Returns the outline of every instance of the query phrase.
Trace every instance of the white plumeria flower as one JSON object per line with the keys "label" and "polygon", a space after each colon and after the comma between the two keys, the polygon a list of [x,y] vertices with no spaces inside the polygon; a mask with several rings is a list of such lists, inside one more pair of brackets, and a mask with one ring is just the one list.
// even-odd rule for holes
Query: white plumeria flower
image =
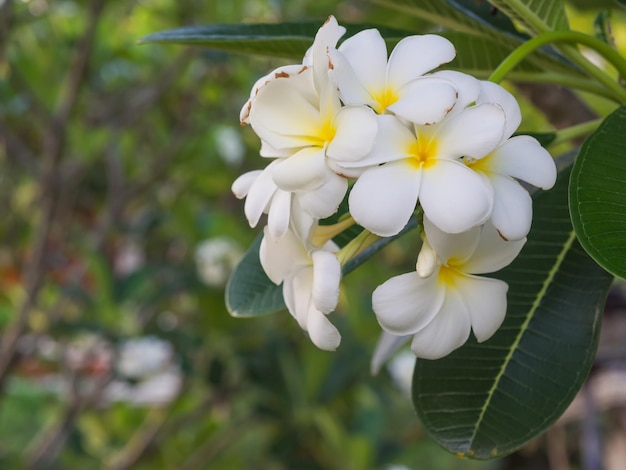
{"label": "white plumeria flower", "polygon": [[357,105],[366,104],[380,114],[387,111],[417,124],[431,124],[440,121],[455,104],[457,91],[454,85],[444,78],[423,75],[439,66],[452,60],[455,56],[456,52],[452,43],[443,37],[434,35],[411,36],[401,40],[396,46],[387,61],[387,51],[385,41],[376,29],[370,29],[361,32],[344,41],[338,49],[329,49],[331,76],[337,85],[343,102],[348,105]]}
{"label": "white plumeria flower", "polygon": [[478,275],[497,271],[506,266],[518,255],[526,240],[504,241],[490,223],[459,234],[442,233],[432,222],[424,218],[425,240],[417,262],[416,271],[391,278],[373,292],[373,309],[382,328],[389,333],[399,336],[413,335],[411,348],[418,357],[429,359],[441,358],[465,343],[471,330],[480,343],[492,336],[504,320],[507,304],[506,296],[508,285],[500,280],[478,276]]}
{"label": "white plumeria flower", "polygon": [[532,218],[532,201],[528,192],[516,179],[521,180],[543,189],[549,189],[555,184],[557,173],[556,166],[550,154],[539,143],[534,137],[522,135],[511,137],[521,122],[521,111],[515,98],[501,86],[490,82],[481,82],[481,92],[477,100],[478,103],[495,103],[503,108],[506,119],[506,125],[501,141],[496,149],[483,158],[479,159],[466,158],[466,164],[473,170],[483,175],[489,180],[494,192],[494,203],[491,221],[502,237],[508,240],[517,240],[526,236],[530,230]]}
{"label": "white plumeria flower", "polygon": [[283,282],[283,297],[288,310],[303,329],[307,331],[313,343],[321,349],[334,351],[339,345],[341,338],[337,328],[327,319],[327,314],[335,310],[339,297],[341,274],[341,267],[336,254],[338,247],[330,240],[321,247],[316,247],[290,229],[283,237],[275,239],[266,228],[259,252],[261,265],[272,282],[278,285]]}
{"label": "white plumeria flower", "polygon": [[303,59],[302,64],[293,64],[279,67],[265,76],[260,78],[253,86],[248,100],[241,109],[240,116],[241,124],[249,124],[249,114],[257,94],[262,87],[274,80],[299,74],[307,68],[313,67],[314,63],[318,63],[315,74],[316,76],[315,80],[317,88],[322,89],[321,84],[327,74],[328,67],[327,50],[330,48],[334,48],[338,41],[345,32],[345,28],[339,25],[334,17],[331,15],[318,31],[312,45],[307,51]]}
{"label": "white plumeria flower", "polygon": [[259,90],[249,115],[251,126],[264,143],[260,155],[267,157],[288,157],[273,169],[272,176],[278,187],[286,191],[309,190],[315,189],[326,181],[328,167],[334,167],[333,160],[354,161],[366,155],[373,146],[377,132],[377,120],[372,110],[364,106],[342,106],[334,86],[330,80],[325,81],[319,93],[314,84],[314,70],[308,67],[299,74],[270,82]]}
{"label": "white plumeria flower", "polygon": [[268,215],[268,229],[273,238],[281,238],[287,231],[290,224],[306,228],[301,232],[305,238],[308,230],[315,220],[328,217],[336,212],[347,190],[348,185],[346,179],[327,169],[326,181],[320,186],[314,190],[301,192],[290,192],[279,189],[272,178],[272,168],[281,162],[277,159],[272,162],[263,170],[256,170],[245,173],[236,179],[232,185],[232,190],[236,197],[240,199],[246,198],[244,206],[244,212],[251,227],[255,227],[264,213]]}
{"label": "white plumeria flower", "polygon": [[[359,161],[341,162],[341,166],[349,168],[362,167],[366,169],[356,182],[349,196],[350,211],[356,222],[379,236],[394,236],[405,226],[419,201],[427,217],[442,230],[449,233],[460,233],[483,223],[490,217],[493,206],[493,191],[487,180],[467,166],[461,158],[468,157],[478,160],[492,152],[501,141],[505,126],[505,114],[500,106],[488,102],[461,108],[456,107],[440,122],[433,125],[405,124],[392,115],[379,116],[378,138],[370,153]],[[464,78],[456,80],[455,84],[459,90],[459,104],[473,104],[480,88],[476,80],[463,74],[458,74]]]}

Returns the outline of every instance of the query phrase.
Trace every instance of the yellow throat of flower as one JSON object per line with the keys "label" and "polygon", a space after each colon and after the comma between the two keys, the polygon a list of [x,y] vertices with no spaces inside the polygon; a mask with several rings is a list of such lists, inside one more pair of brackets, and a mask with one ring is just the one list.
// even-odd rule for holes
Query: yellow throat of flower
{"label": "yellow throat of flower", "polygon": [[426,168],[434,164],[437,153],[437,142],[433,139],[428,140],[419,136],[415,141],[411,143],[407,153],[410,159],[410,163],[417,168]]}
{"label": "yellow throat of flower", "polygon": [[373,107],[377,114],[381,114],[391,105],[398,101],[399,97],[396,91],[386,86],[383,91],[379,93],[372,93],[371,95],[376,103]]}

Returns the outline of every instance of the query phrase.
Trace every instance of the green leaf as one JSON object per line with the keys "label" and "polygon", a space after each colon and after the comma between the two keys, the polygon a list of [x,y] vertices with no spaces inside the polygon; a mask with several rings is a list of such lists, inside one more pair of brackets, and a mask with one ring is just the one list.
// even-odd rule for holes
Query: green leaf
{"label": "green leaf", "polygon": [[415,409],[427,430],[445,449],[463,456],[486,459],[505,455],[517,449],[546,430],[564,411],[582,385],[589,371],[596,351],[601,320],[602,306],[612,278],[593,261],[577,243],[569,220],[567,206],[567,183],[569,171],[560,172],[556,187],[547,192],[538,191],[534,196],[535,215],[532,229],[525,247],[514,263],[494,276],[509,283],[507,316],[502,326],[492,338],[480,345],[473,340],[447,357],[437,361],[417,360],[415,368],[412,393]]}
{"label": "green leaf", "polygon": [[[308,22],[268,24],[220,24],[184,27],[160,32],[149,35],[140,39],[139,43],[162,43],[195,45],[213,48],[231,52],[266,55],[276,57],[301,58],[310,46],[322,22]],[[351,36],[364,29],[376,27],[391,45],[398,42],[402,38],[412,33],[391,28],[362,24],[360,25],[345,25],[347,32],[345,37]]]}
{"label": "green leaf", "polygon": [[572,221],[581,245],[605,269],[617,276],[626,278],[626,143],[623,138],[626,133],[626,107],[622,106],[608,116],[594,133],[587,138],[583,145],[573,168],[570,183],[570,210]]}
{"label": "green leaf", "polygon": [[[508,17],[501,12],[492,12],[492,6],[487,2],[477,2],[473,0],[375,0],[381,5],[416,17],[443,28],[439,33],[452,41],[458,51],[454,62],[446,65],[446,68],[455,68],[467,73],[472,73],[481,78],[486,78],[508,54],[527,40],[528,36],[517,31]],[[517,69],[517,73],[529,71],[553,71],[562,72],[572,75],[580,75],[579,71],[572,67],[561,55],[550,49],[545,49],[528,56]]]}
{"label": "green leaf", "polygon": [[260,233],[257,237],[233,272],[226,286],[225,301],[227,309],[233,317],[250,317],[277,312],[285,308],[282,292],[282,284],[278,287],[267,277],[260,263],[259,256],[259,248],[264,234]]}
{"label": "green leaf", "polygon": [[499,9],[513,20],[518,22],[528,30],[528,32],[534,35],[549,31],[562,30],[568,30],[569,28],[563,0],[490,0],[491,4]]}

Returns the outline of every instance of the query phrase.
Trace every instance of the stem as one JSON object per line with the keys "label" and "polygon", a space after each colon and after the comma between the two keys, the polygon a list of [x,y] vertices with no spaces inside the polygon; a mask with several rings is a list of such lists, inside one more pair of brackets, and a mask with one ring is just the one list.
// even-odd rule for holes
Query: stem
{"label": "stem", "polygon": [[342,267],[351,259],[380,239],[381,238],[365,229],[338,252],[337,256]]}
{"label": "stem", "polygon": [[[537,49],[547,44],[561,42],[571,44],[582,44],[594,50],[600,54],[610,63],[614,66],[620,75],[626,77],[626,62],[617,51],[601,41],[593,37],[583,33],[572,31],[551,31],[539,35],[526,42],[513,51],[494,71],[489,78],[493,82],[498,83],[527,56]],[[610,90],[622,102],[626,102],[626,90],[602,70],[592,64],[573,49],[567,47],[565,51],[572,61],[578,65],[589,75]]]}
{"label": "stem", "polygon": [[549,144],[552,146],[557,145],[566,141],[583,136],[587,135],[594,131],[599,125],[603,120],[603,118],[599,118],[594,120],[589,121],[579,124],[557,131],[557,135],[555,139]]}
{"label": "stem", "polygon": [[515,82],[553,84],[570,88],[594,94],[615,102],[621,102],[612,93],[603,86],[587,78],[578,77],[557,73],[549,73],[519,72],[513,71],[508,74],[509,79]]}

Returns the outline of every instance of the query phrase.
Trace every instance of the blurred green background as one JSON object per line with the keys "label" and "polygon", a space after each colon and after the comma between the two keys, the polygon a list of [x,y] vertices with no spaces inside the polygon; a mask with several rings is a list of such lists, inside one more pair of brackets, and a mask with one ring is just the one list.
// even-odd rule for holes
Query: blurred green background
{"label": "blurred green background", "polygon": [[[255,236],[243,217],[242,204],[230,194],[230,184],[239,174],[265,165],[257,156],[259,144],[251,129],[239,127],[238,113],[256,79],[284,62],[177,46],[137,45],[137,40],[147,34],[184,25],[313,19],[323,20],[332,13],[342,22],[373,22],[415,29],[416,21],[361,1],[265,0],[202,1],[198,0],[0,0],[0,255],[0,458],[0,468],[136,469],[501,469],[554,467],[554,446],[544,437],[511,458],[488,462],[463,461],[443,451],[420,427],[407,394],[413,358],[404,356],[376,376],[370,376],[369,360],[380,331],[370,307],[370,291],[391,275],[410,270],[416,257],[410,239],[391,246],[346,279],[346,290],[333,320],[342,331],[342,345],[335,354],[316,350],[287,312],[256,319],[232,319],[224,308],[224,287],[229,272]],[[577,465],[576,430],[581,426],[574,421],[552,433]]]}

